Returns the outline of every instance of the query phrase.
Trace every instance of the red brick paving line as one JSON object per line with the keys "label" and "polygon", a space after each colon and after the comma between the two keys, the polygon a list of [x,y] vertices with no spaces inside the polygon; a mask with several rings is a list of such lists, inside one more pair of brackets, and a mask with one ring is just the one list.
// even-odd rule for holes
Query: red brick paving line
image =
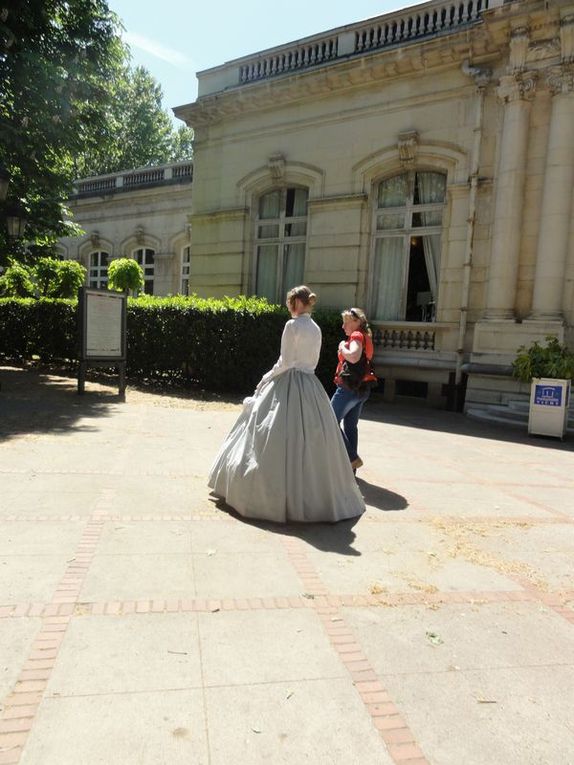
{"label": "red brick paving line", "polygon": [[330,595],[308,557],[301,541],[295,538],[286,537],[282,539],[288,558],[297,572],[307,593],[311,595],[313,604],[331,644],[349,673],[355,687],[375,727],[384,743],[391,758],[398,765],[428,765],[428,761],[415,739],[407,723],[383,686],[350,627],[346,623],[338,606],[342,604],[342,598]]}
{"label": "red brick paving line", "polygon": [[[496,524],[501,523],[511,525],[525,524],[536,525],[574,524],[574,516],[569,516],[540,503],[528,500],[530,504],[536,504],[539,508],[555,515],[550,517],[524,516],[456,516],[439,514],[428,510],[422,505],[410,505],[410,509],[416,509],[418,515],[414,516],[387,517],[383,514],[373,515],[365,515],[361,521],[365,523],[396,524],[418,524],[436,521],[458,523],[462,522],[469,523]],[[207,511],[203,514],[199,513],[126,515],[105,513],[105,520],[112,522],[171,522],[186,522],[211,521],[233,523],[237,519],[222,512],[213,512]],[[54,523],[86,521],[87,516],[71,515],[57,515],[21,516],[11,515],[0,519],[0,523],[9,522],[50,522]],[[527,499],[514,495],[518,499]]]}
{"label": "red brick paving line", "polygon": [[[98,518],[93,517],[88,520],[78,546],[76,554],[70,561],[65,573],[54,593],[51,603],[43,605],[42,625],[34,641],[14,687],[5,700],[0,718],[0,765],[16,765],[20,760],[27,738],[35,720],[35,716],[44,694],[69,622],[102,531],[104,522],[104,510],[100,509]],[[37,613],[39,604],[29,604],[31,608],[22,608],[25,604],[19,604],[14,607],[14,616],[31,615]],[[107,502],[105,492],[102,499]]]}
{"label": "red brick paving line", "polygon": [[[564,591],[557,593],[541,593],[535,589],[515,591],[460,591],[427,593],[421,592],[402,592],[378,594],[357,594],[333,595],[318,587],[316,578],[306,578],[306,593],[302,596],[235,598],[145,599],[130,601],[79,602],[76,597],[59,603],[26,603],[0,606],[0,618],[103,615],[120,615],[162,613],[213,612],[224,610],[267,610],[330,607],[338,608],[353,607],[394,607],[420,605],[430,606],[455,604],[474,605],[484,605],[511,602],[525,602],[540,601],[560,608],[568,597],[574,598],[574,592]],[[565,613],[569,613],[569,609],[562,609]]]}

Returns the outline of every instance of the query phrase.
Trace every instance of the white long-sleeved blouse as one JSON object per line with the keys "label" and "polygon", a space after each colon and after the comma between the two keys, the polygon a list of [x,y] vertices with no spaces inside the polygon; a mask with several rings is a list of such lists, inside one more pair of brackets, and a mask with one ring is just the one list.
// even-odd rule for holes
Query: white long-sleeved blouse
{"label": "white long-sleeved blouse", "polygon": [[313,320],[309,314],[303,314],[286,322],[283,332],[281,342],[281,352],[278,360],[272,369],[263,376],[258,386],[258,390],[273,378],[293,368],[306,373],[313,373],[318,363],[321,348],[322,336],[320,328]]}

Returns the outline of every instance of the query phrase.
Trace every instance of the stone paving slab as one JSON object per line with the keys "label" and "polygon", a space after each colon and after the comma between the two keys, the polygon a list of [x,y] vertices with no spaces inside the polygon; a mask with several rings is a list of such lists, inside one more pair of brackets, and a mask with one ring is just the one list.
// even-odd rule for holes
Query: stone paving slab
{"label": "stone paving slab", "polygon": [[365,463],[357,479],[368,507],[364,517],[335,525],[285,526],[245,521],[211,498],[205,482],[211,461],[239,411],[237,402],[128,390],[127,403],[120,403],[113,389],[91,381],[83,398],[76,397],[74,379],[0,368],[0,765],[110,765],[236,764],[313,762],[322,765],[570,765],[574,760],[571,710],[574,706],[573,443],[529,438],[526,433],[473,423],[455,414],[370,401],[360,426],[360,451]]}
{"label": "stone paving slab", "polygon": [[47,698],[42,702],[34,728],[20,761],[24,765],[135,765],[146,763],[161,763],[167,765],[208,765],[209,759],[202,695],[201,690],[181,690],[169,691],[156,690],[146,693],[118,694],[65,698]]}

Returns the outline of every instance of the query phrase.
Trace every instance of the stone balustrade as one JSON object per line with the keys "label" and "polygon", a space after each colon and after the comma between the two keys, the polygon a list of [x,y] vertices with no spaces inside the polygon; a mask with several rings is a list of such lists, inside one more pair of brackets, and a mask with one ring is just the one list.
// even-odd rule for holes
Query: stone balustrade
{"label": "stone balustrade", "polygon": [[408,321],[400,322],[375,322],[371,323],[374,345],[377,350],[422,351],[436,351],[438,346],[437,337],[444,331],[448,331],[448,327],[442,324],[431,322],[412,322]]}
{"label": "stone balustrade", "polygon": [[182,163],[175,163],[147,168],[143,168],[78,180],[74,185],[74,196],[97,196],[115,193],[119,191],[129,191],[167,184],[191,182],[193,175],[193,163],[189,161]]}
{"label": "stone balustrade", "polygon": [[339,28],[229,62],[198,74],[200,97],[242,85],[296,72],[306,69],[326,65],[352,57],[445,34],[451,34],[467,26],[478,23],[484,11],[503,4],[503,0],[452,0],[448,2],[432,0],[426,3]]}

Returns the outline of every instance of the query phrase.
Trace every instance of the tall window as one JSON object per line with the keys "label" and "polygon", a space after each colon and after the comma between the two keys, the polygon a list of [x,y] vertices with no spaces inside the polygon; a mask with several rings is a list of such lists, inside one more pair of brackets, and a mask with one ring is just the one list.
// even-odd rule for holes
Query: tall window
{"label": "tall window", "polygon": [[380,320],[434,321],[435,317],[440,265],[442,219],[446,192],[446,177],[443,173],[416,171],[395,176],[381,182],[378,187],[377,202],[375,213],[375,245],[374,254],[372,315]]}
{"label": "tall window", "polygon": [[94,288],[106,288],[108,280],[108,269],[109,253],[104,251],[95,251],[90,254],[89,279],[89,287]]}
{"label": "tall window", "polygon": [[182,253],[181,283],[181,295],[189,295],[190,275],[191,253],[191,247],[188,245],[183,248]]}
{"label": "tall window", "polygon": [[306,244],[308,190],[304,188],[285,188],[272,191],[260,197],[256,225],[256,294],[267,298],[273,302],[282,302],[286,291],[303,281]]}
{"label": "tall window", "polygon": [[144,276],[144,286],[143,290],[145,294],[154,295],[154,263],[155,251],[150,248],[140,248],[134,252],[134,257],[143,270]]}

